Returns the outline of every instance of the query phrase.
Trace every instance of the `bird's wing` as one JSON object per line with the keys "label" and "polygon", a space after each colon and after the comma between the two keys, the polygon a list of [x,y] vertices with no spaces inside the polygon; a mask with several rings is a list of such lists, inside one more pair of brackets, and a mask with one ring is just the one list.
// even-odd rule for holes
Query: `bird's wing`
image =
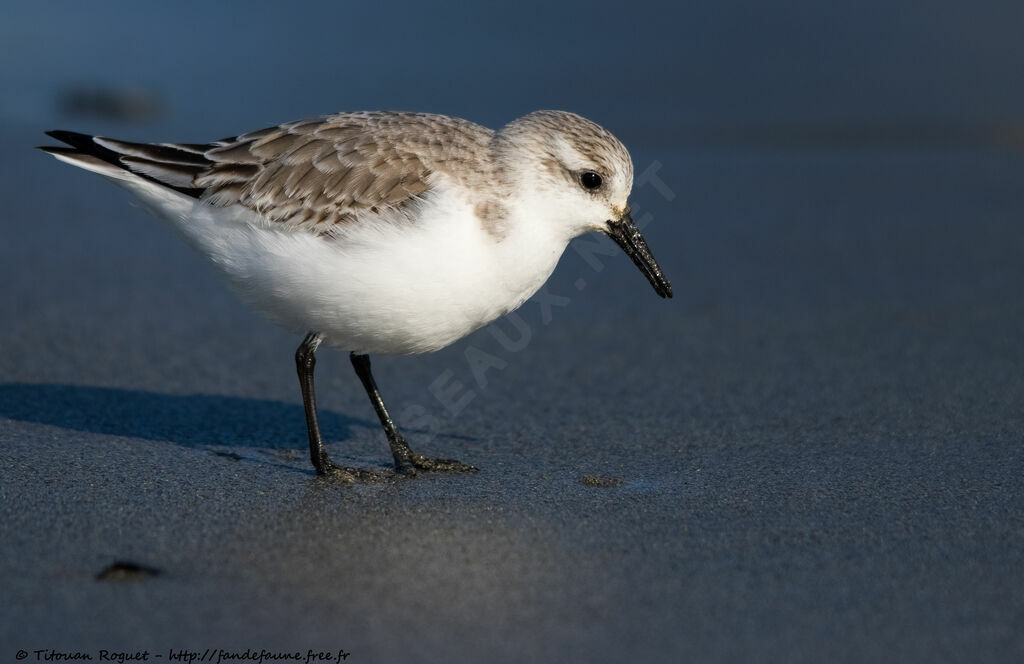
{"label": "bird's wing", "polygon": [[206,144],[143,144],[60,131],[47,133],[74,148],[47,148],[52,152],[85,160],[98,159],[217,206],[242,205],[259,213],[265,219],[291,229],[325,233],[368,212],[401,207],[430,189],[434,174],[442,173],[463,181],[479,176],[479,163],[488,163],[485,155],[493,132],[468,121],[437,115],[405,113],[346,113],[305,121],[289,123]]}

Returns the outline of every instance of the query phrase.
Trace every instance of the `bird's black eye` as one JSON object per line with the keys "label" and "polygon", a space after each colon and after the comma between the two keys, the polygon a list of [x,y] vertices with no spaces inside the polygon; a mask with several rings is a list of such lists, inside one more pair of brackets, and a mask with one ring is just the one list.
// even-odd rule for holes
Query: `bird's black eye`
{"label": "bird's black eye", "polygon": [[594,172],[587,171],[582,173],[580,176],[580,183],[582,187],[588,190],[597,190],[602,184],[602,179],[600,175]]}

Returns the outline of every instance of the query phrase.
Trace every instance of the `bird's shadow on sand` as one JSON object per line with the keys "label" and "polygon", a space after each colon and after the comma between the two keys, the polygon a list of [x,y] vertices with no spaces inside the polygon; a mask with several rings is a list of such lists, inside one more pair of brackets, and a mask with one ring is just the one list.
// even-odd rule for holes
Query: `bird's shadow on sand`
{"label": "bird's shadow on sand", "polygon": [[[205,394],[177,395],[114,388],[58,384],[14,384],[0,384],[0,416],[13,420],[46,424],[84,432],[170,442],[189,447],[207,447],[213,445],[240,446],[265,449],[286,449],[301,450],[308,445],[302,405],[268,400]],[[329,442],[344,441],[351,437],[353,427],[380,427],[375,421],[354,418],[321,409],[319,415],[321,429]]]}

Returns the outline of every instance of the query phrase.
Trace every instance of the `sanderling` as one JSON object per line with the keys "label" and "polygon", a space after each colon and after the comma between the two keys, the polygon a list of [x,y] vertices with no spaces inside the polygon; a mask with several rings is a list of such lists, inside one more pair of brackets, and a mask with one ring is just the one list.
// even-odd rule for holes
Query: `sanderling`
{"label": "sanderling", "polygon": [[494,131],[462,119],[430,114],[387,112],[344,113],[284,124],[207,144],[135,143],[64,131],[47,132],[70,147],[42,147],[60,160],[100,174],[125,187],[211,261],[245,300],[291,330],[308,332],[295,354],[308,429],[311,459],[317,473],[352,480],[377,478],[379,473],[337,465],[327,455],[318,425],[314,391],[315,351],[322,343],[346,350],[384,428],[398,473],[413,475],[417,469],[475,472],[477,468],[454,460],[432,459],[413,452],[392,421],[371,373],[369,353],[411,354],[437,350],[517,308],[545,283],[571,239],[591,230],[607,234],[627,253],[662,297],[672,297],[671,289],[632,218],[626,201],[633,185],[633,166],[628,151],[613,135],[595,123],[569,112],[537,111]]}

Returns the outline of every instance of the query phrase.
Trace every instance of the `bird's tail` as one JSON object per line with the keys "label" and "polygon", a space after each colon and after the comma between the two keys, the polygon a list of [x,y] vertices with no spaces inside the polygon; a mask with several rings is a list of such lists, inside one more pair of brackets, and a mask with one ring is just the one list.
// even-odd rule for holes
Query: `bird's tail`
{"label": "bird's tail", "polygon": [[46,134],[70,146],[40,146],[40,149],[67,163],[104,176],[129,190],[154,214],[169,221],[192,242],[198,241],[194,236],[199,230],[191,220],[203,190],[193,185],[193,178],[211,163],[202,155],[209,146],[133,143],[68,131],[51,131]]}
{"label": "bird's tail", "polygon": [[194,178],[212,163],[203,155],[211,146],[206,145],[134,143],[68,131],[56,130],[45,134],[70,146],[39,146],[42,150],[65,162],[121,182],[132,182],[140,179],[154,183],[194,198],[199,198],[203,190],[194,186]]}

